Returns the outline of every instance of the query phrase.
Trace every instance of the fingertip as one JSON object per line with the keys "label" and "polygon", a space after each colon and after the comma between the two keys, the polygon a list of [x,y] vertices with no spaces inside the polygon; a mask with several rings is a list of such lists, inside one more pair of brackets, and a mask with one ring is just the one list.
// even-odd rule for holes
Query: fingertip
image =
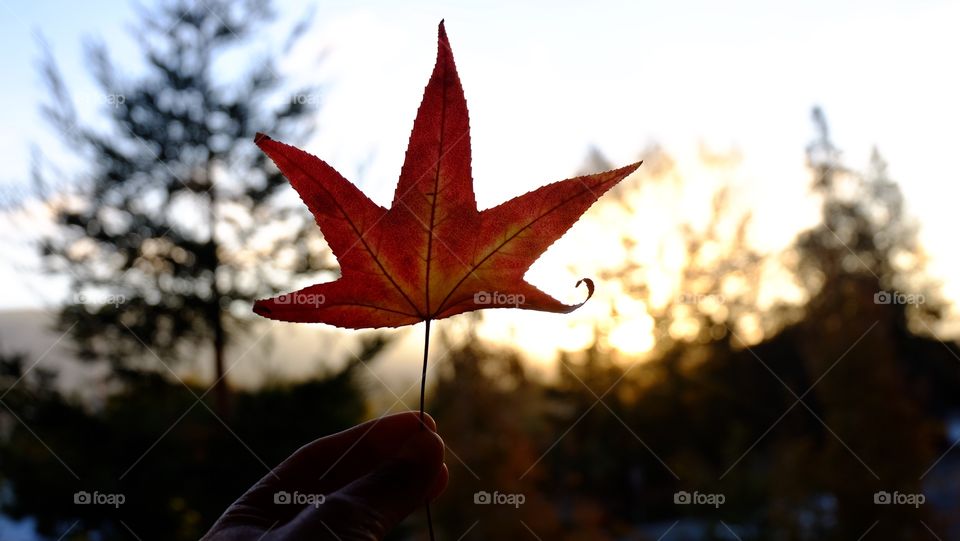
{"label": "fingertip", "polygon": [[449,470],[446,464],[444,462],[428,494],[428,501],[433,501],[443,493],[448,486],[449,478]]}
{"label": "fingertip", "polygon": [[429,467],[435,466],[438,468],[442,465],[445,446],[443,441],[437,433],[430,431],[421,431],[411,436],[399,451],[397,458],[404,461],[422,464]]}
{"label": "fingertip", "polygon": [[430,431],[437,432],[437,424],[434,418],[424,411],[422,422],[420,411],[407,411],[398,413],[382,418],[385,420],[395,421],[403,425],[403,430],[411,430],[418,429],[422,426],[426,426]]}
{"label": "fingertip", "polygon": [[423,416],[423,422],[427,427],[429,429],[434,432],[437,432],[437,424],[434,418],[425,412]]}

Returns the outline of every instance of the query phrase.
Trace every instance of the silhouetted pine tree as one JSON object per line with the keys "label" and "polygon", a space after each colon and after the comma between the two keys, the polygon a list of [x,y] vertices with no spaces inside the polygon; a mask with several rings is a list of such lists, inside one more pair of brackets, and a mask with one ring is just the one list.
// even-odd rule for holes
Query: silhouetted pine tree
{"label": "silhouetted pine tree", "polygon": [[[67,275],[71,281],[73,298],[63,308],[60,320],[63,328],[70,328],[84,358],[105,358],[130,375],[146,365],[167,372],[161,362],[211,359],[220,408],[226,407],[227,391],[224,352],[231,334],[243,330],[243,319],[230,315],[248,313],[250,300],[289,285],[291,274],[318,268],[324,250],[308,250],[308,241],[317,239],[311,219],[301,208],[278,201],[288,185],[252,142],[256,132],[263,131],[297,141],[312,131],[311,118],[317,94],[315,89],[286,93],[272,56],[262,57],[241,73],[232,77],[237,57],[247,57],[256,32],[272,15],[268,0],[190,2],[171,0],[142,13],[138,34],[147,70],[131,80],[116,72],[104,42],[88,43],[87,58],[104,103],[99,129],[81,121],[73,107],[67,87],[49,53],[40,64],[51,94],[43,110],[64,141],[89,167],[68,194],[50,198],[60,228],[41,242],[46,270]],[[301,21],[283,49],[287,51],[306,27]],[[38,173],[40,188],[50,183]]]}

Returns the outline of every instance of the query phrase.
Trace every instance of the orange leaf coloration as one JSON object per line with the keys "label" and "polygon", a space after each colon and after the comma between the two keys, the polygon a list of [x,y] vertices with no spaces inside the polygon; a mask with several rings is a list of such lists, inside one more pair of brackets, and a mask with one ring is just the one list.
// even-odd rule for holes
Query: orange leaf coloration
{"label": "orange leaf coloration", "polygon": [[[566,305],[526,282],[523,277],[533,262],[605,192],[638,168],[638,163],[611,171],[554,182],[489,209],[478,211],[473,190],[468,110],[444,27],[440,22],[438,56],[415,121],[393,202],[388,210],[376,204],[325,162],[303,151],[258,134],[255,143],[275,162],[312,212],[341,267],[341,277],[335,281],[313,285],[296,292],[255,302],[254,312],[262,316],[283,321],[324,323],[347,328],[398,327],[479,309],[511,307],[562,313],[570,312],[582,304]],[[588,289],[588,300],[595,289],[591,280],[583,279]]]}

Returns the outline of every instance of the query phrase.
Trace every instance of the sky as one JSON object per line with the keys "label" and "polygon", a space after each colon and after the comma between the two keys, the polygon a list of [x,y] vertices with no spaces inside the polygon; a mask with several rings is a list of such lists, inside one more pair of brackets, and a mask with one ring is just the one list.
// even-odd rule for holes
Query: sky
{"label": "sky", "polygon": [[[948,296],[960,299],[960,257],[952,244],[956,224],[953,186],[960,180],[960,166],[954,156],[960,122],[960,73],[954,68],[960,45],[960,2],[926,0],[914,2],[687,2],[415,2],[355,1],[317,2],[313,26],[279,69],[295,81],[322,85],[317,135],[305,148],[331,163],[381,204],[389,203],[421,93],[435,59],[436,25],[445,18],[471,114],[474,179],[481,209],[577,171],[590,147],[599,148],[615,166],[633,162],[648,145],[659,143],[681,163],[694,160],[701,146],[742,155],[735,197],[755,214],[754,243],[772,251],[784,246],[811,217],[803,150],[813,134],[809,112],[815,104],[825,108],[835,141],[852,165],[866,165],[872,146],[879,146],[921,227],[921,239],[931,256],[931,273],[942,279]],[[45,94],[35,64],[40,55],[36,34],[44,35],[75,93],[82,116],[92,119],[104,104],[85,71],[81,43],[90,36],[104,40],[122,73],[140,70],[135,37],[128,30],[136,15],[130,2],[24,2],[0,0],[0,57],[5,83],[0,86],[2,187],[27,185],[33,144],[55,159],[61,155],[37,109]],[[61,284],[38,275],[29,237],[44,228],[41,210],[0,215],[0,308],[52,306],[66,293]],[[272,25],[263,42],[280,44],[292,22],[307,10],[305,1],[277,1],[278,21]]]}

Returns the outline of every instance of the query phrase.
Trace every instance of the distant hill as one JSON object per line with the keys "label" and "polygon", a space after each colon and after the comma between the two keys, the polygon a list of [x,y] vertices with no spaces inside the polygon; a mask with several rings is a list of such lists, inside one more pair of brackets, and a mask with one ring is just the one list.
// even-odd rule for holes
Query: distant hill
{"label": "distant hill", "polygon": [[102,364],[84,363],[77,360],[71,349],[72,345],[69,338],[54,329],[55,314],[45,310],[18,309],[0,311],[0,353],[6,356],[20,354],[25,356],[27,369],[42,368],[54,371],[58,374],[57,383],[62,390],[89,398],[95,398],[100,392],[98,388],[106,369]]}
{"label": "distant hill", "polygon": [[[250,388],[270,383],[301,379],[339,368],[357,349],[358,331],[346,332],[320,325],[290,324],[263,320],[253,326],[248,334],[239,337],[227,350],[228,378],[232,385]],[[104,377],[108,372],[103,363],[88,363],[77,360],[69,337],[54,329],[55,314],[47,310],[0,310],[0,353],[7,355],[20,353],[25,355],[27,366],[43,367],[58,373],[57,385],[66,392],[94,401],[105,390]],[[394,395],[384,388],[386,384],[397,394],[404,393],[419,375],[420,351],[420,335],[408,328],[395,332],[398,340],[385,350],[378,359],[368,364],[372,371],[363,373],[369,379],[367,387],[373,395],[385,393],[388,404],[394,402]],[[210,363],[200,361],[192,366],[177,366],[169,359],[163,359],[185,380],[211,382]],[[210,353],[202,350],[197,352],[197,357],[203,359]],[[415,391],[406,398],[417,398]]]}

